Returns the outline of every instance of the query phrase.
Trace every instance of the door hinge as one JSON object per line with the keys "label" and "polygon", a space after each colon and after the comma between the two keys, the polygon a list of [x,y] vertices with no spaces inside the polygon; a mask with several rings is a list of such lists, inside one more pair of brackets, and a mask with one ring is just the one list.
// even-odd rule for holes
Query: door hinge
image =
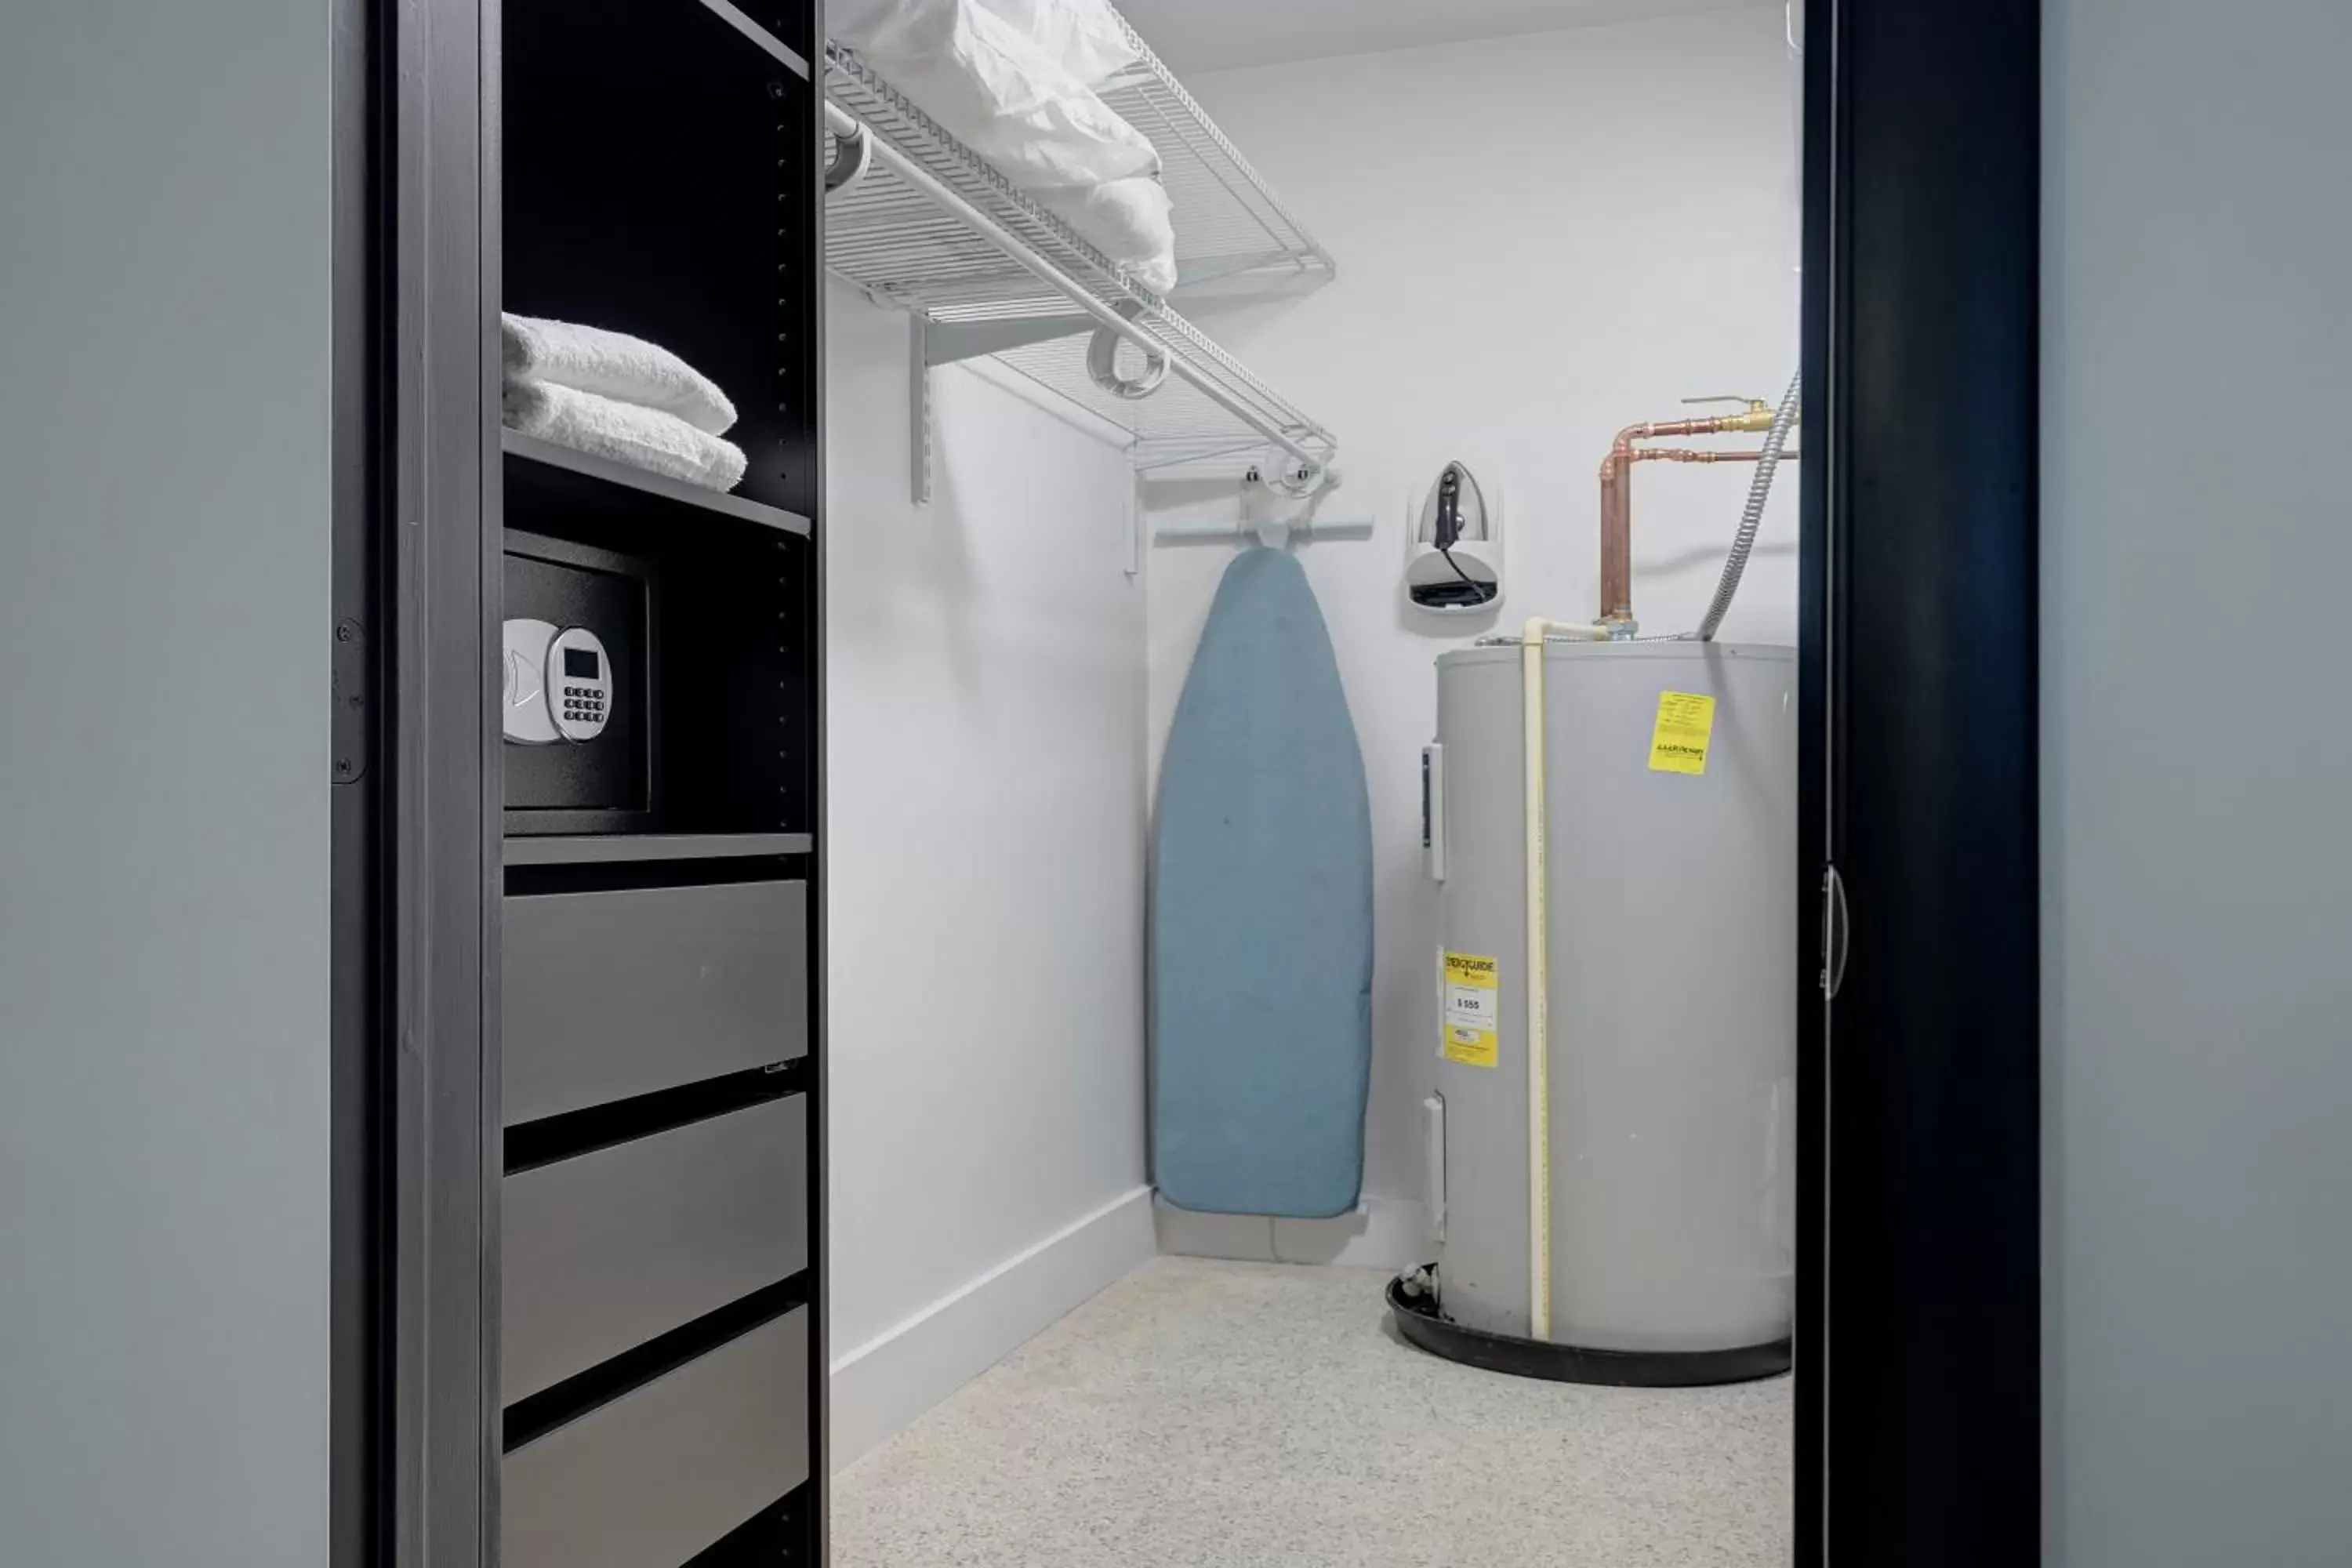
{"label": "door hinge", "polygon": [[370,764],[373,727],[370,699],[371,666],[363,627],[356,619],[343,618],[333,628],[331,657],[331,742],[332,783],[352,783],[364,775]]}

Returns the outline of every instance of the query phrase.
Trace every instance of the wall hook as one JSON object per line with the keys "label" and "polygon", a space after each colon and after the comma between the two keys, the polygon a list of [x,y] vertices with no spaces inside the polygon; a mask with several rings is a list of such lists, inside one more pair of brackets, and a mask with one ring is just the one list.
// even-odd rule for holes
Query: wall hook
{"label": "wall hook", "polygon": [[824,172],[824,187],[827,196],[849,190],[862,179],[870,166],[873,150],[871,133],[860,123],[854,131],[845,135],[836,135],[835,153]]}
{"label": "wall hook", "polygon": [[[1089,342],[1087,357],[1087,373],[1097,386],[1116,396],[1131,401],[1147,397],[1160,387],[1168,374],[1169,363],[1166,355],[1146,349],[1143,374],[1131,379],[1121,375],[1117,366],[1118,351],[1126,339],[1108,328],[1097,329]],[[1121,314],[1133,314],[1122,309]]]}
{"label": "wall hook", "polygon": [[[1257,543],[1276,550],[1307,540],[1370,539],[1375,531],[1374,520],[1321,521],[1314,513],[1322,498],[1339,486],[1338,475],[1321,468],[1298,480],[1309,488],[1296,493],[1283,481],[1291,469],[1277,470],[1271,479],[1263,467],[1254,465],[1245,472],[1240,486],[1238,515],[1232,523],[1166,525],[1154,531],[1154,543]],[[1303,505],[1286,516],[1271,515],[1265,508],[1265,498],[1277,496]]]}

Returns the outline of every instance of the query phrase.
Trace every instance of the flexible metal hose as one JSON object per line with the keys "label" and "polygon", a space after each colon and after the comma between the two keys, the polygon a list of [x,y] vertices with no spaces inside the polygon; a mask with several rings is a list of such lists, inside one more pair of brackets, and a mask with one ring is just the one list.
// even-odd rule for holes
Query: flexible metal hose
{"label": "flexible metal hose", "polygon": [[1712,640],[1735,597],[1755,542],[1782,449],[1798,417],[1801,373],[1793,376],[1763,441],[1740,523],[1709,608],[1693,639],[1702,641]]}

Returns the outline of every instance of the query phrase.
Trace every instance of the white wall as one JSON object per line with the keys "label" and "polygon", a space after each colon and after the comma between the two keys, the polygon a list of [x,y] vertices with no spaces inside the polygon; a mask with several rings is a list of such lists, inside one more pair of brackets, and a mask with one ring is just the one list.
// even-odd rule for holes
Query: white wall
{"label": "white wall", "polygon": [[1128,574],[1132,478],[1124,452],[962,367],[937,373],[936,500],[919,510],[908,501],[907,321],[835,284],[828,308],[828,654],[831,1247],[835,1461],[845,1464],[1151,1252],[1143,1138],[1144,604],[1140,583]]}
{"label": "white wall", "polygon": [[2352,227],[2344,83],[2352,68],[2352,10],[2337,0],[2049,0],[2045,16],[2043,680],[2047,1181],[2046,1295],[2050,1562],[2070,1568],[2197,1568],[2221,1563],[2317,1568],[2352,1553],[2352,1148],[2345,1126],[2352,1098],[2352,740],[2343,626],[2352,559],[2341,426],[2352,329],[2345,286]]}
{"label": "white wall", "polygon": [[32,1568],[319,1567],[328,1553],[329,1179],[329,9],[278,0],[145,3],[0,8],[0,1558]]}
{"label": "white wall", "polygon": [[[1680,416],[1680,397],[1737,392],[1777,400],[1795,365],[1799,306],[1794,81],[1777,7],[1210,74],[1191,84],[1203,103],[1339,261],[1339,281],[1302,301],[1206,319],[1251,366],[1339,435],[1345,483],[1323,515],[1378,519],[1375,541],[1310,542],[1301,552],[1332,634],[1370,773],[1376,847],[1375,1058],[1365,1187],[1373,1199],[1417,1200],[1423,1184],[1417,1108],[1432,1072],[1436,1026],[1430,979],[1435,911],[1419,853],[1419,749],[1433,733],[1436,654],[1533,614],[1589,620],[1598,611],[1597,468],[1616,431],[1631,422]],[[1749,468],[1649,466],[1633,479],[1637,610],[1648,630],[1687,630],[1705,609],[1748,487]],[[1457,456],[1505,500],[1508,564],[1505,604],[1483,623],[1428,617],[1402,605],[1400,580],[1406,533],[1441,466]],[[1153,766],[1228,548],[1160,547],[1150,552]],[[1796,471],[1786,469],[1727,639],[1794,641]],[[1394,1263],[1421,1247],[1415,1219],[1379,1202],[1348,1260]],[[1206,1227],[1186,1222],[1171,1247],[1256,1253],[1267,1243],[1265,1223]],[[1283,1257],[1332,1257],[1297,1226]]]}

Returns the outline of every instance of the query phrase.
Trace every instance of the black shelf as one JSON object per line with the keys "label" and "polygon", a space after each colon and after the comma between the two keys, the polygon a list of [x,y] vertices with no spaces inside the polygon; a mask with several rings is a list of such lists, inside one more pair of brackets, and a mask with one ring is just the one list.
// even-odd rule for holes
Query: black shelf
{"label": "black shelf", "polygon": [[623,834],[562,836],[509,836],[504,841],[504,863],[507,867],[622,863],[794,856],[814,853],[814,837],[804,833],[717,833],[709,834]]}
{"label": "black shelf", "polygon": [[[808,1479],[752,1519],[697,1520],[714,1542],[696,1563],[816,1563],[824,1561],[824,1093],[821,859],[823,398],[822,86],[810,76],[822,47],[819,5],[782,0],[499,0],[496,225],[492,238],[499,309],[629,333],[667,348],[724,388],[740,416],[725,437],[744,450],[748,468],[733,492],[713,491],[501,428],[498,458],[507,616],[595,630],[615,671],[609,730],[592,747],[504,747],[508,808],[495,871],[512,921],[525,905],[574,893],[621,902],[659,889],[672,910],[763,884],[795,884],[807,913],[796,936],[778,935],[750,961],[803,972],[805,1016],[773,1019],[776,1039],[807,1046],[792,1060],[505,1128],[499,1164],[507,1174],[788,1095],[805,1095],[808,1269],[520,1401],[504,1413],[506,1449],[725,1346],[783,1312],[805,1313],[809,1358],[804,1388],[776,1388],[777,1400],[806,1400]],[[549,1030],[518,1016],[509,1046],[544,1045]],[[585,934],[562,946],[564,963],[602,962]],[[646,1038],[646,1050],[674,1060],[680,1038]],[[641,789],[612,765],[643,755]]]}
{"label": "black shelf", "polygon": [[748,466],[729,503],[692,486],[647,484],[625,467],[593,470],[635,491],[805,535],[822,503],[816,426],[823,279],[818,237],[820,90],[805,77],[815,6],[804,5],[655,4],[643,0],[512,0],[501,7],[500,269],[503,310],[629,332],[674,353],[725,389],[740,416],[725,437],[744,450]]}
{"label": "black shelf", "polygon": [[[504,459],[508,551],[507,614],[597,626],[618,661],[632,659],[645,673],[615,692],[615,721],[640,711],[648,719],[645,789],[571,787],[572,774],[551,782],[549,772],[577,748],[509,748],[507,836],[572,839],[573,849],[507,856],[508,867],[677,859],[720,861],[746,855],[807,852],[721,846],[696,854],[691,839],[807,834],[814,827],[817,568],[813,539],[716,508],[694,509],[571,468],[509,454]],[[643,636],[613,606],[596,619],[560,600],[517,595],[538,578],[526,557],[568,557],[592,566],[604,560],[644,584]],[[643,643],[634,654],[614,638]]]}
{"label": "black shelf", "polygon": [[501,442],[503,453],[621,486],[669,501],[805,537],[814,531],[809,517],[731,493],[698,487],[501,427]]}

